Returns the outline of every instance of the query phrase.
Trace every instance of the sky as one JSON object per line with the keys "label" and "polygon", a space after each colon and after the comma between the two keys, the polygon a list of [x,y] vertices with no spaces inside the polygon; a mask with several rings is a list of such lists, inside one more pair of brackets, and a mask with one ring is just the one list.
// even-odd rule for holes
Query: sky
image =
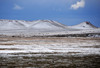
{"label": "sky", "polygon": [[82,22],[87,21],[98,27],[100,27],[100,0],[0,0],[0,19],[4,19],[17,20],[24,20],[28,21],[41,20],[53,20],[69,26],[76,25]]}

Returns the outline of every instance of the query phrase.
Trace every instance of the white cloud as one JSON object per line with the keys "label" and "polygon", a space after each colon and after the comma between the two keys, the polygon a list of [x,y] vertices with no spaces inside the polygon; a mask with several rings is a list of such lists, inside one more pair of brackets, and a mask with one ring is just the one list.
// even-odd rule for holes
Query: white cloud
{"label": "white cloud", "polygon": [[23,9],[24,8],[16,4],[14,4],[14,8],[12,9],[19,10]]}
{"label": "white cloud", "polygon": [[78,8],[82,7],[82,9],[85,5],[85,1],[84,0],[80,0],[82,1],[75,3],[77,4],[71,5],[71,9],[77,10]]}

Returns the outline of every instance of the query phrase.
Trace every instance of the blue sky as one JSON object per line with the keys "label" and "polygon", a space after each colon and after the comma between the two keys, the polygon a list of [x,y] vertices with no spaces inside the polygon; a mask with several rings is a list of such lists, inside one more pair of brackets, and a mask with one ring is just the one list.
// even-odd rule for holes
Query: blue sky
{"label": "blue sky", "polygon": [[94,25],[98,27],[100,27],[100,0],[0,0],[0,19],[22,20],[32,21],[35,20],[45,20],[43,19],[50,20],[54,20],[63,24],[71,26],[71,25],[75,25],[80,23],[84,21],[88,21],[92,23]]}

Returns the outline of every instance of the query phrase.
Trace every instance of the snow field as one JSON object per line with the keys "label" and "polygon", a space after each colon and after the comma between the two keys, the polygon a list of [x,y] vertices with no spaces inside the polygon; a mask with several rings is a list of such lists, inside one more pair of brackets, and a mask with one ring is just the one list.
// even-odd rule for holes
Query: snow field
{"label": "snow field", "polygon": [[[64,45],[60,44],[40,44],[36,45],[38,44],[26,45],[0,45],[0,49],[4,49],[5,50],[0,50],[0,53],[7,53],[5,54],[10,53],[57,53],[72,54],[85,54],[83,55],[92,54],[99,54],[100,56],[100,44],[99,43],[95,44],[91,43],[93,44],[89,44],[83,43],[84,44],[78,43],[79,44],[73,43],[69,43],[71,44],[62,44]],[[92,46],[96,46],[95,45],[99,46],[99,48],[92,47]]]}

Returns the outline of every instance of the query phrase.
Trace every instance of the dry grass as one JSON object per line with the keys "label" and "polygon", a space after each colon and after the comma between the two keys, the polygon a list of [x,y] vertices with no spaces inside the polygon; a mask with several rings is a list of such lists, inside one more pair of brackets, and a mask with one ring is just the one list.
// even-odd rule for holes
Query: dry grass
{"label": "dry grass", "polygon": [[44,40],[48,41],[49,40],[53,41],[57,40],[62,41],[73,41],[77,40],[77,41],[81,40],[85,41],[83,40],[87,41],[85,40],[99,40],[100,42],[100,38],[92,38],[80,37],[73,38],[63,37],[31,37],[27,38],[29,37],[24,38],[26,37],[21,38],[17,37],[0,37],[0,41],[11,41],[16,40],[14,41],[20,40],[18,41],[23,40],[30,40],[28,41],[35,40]]}
{"label": "dry grass", "polygon": [[96,45],[92,46],[81,46],[79,47],[86,48],[100,48],[100,45]]}
{"label": "dry grass", "polygon": [[30,45],[30,43],[29,43],[25,42],[27,43],[23,42],[5,42],[7,43],[3,42],[1,43],[0,44],[1,45]]}
{"label": "dry grass", "polygon": [[14,48],[0,48],[0,50],[20,50],[22,49]]}
{"label": "dry grass", "polygon": [[[82,37],[84,38],[81,37],[75,38],[61,37],[48,37],[50,38],[46,37],[37,37],[39,38],[35,37],[26,38],[24,37],[25,38],[13,37],[1,37],[0,40],[0,45],[19,45],[17,44],[22,45],[30,45],[35,44],[39,45],[44,44],[69,44],[69,45],[73,43],[82,43],[80,44],[85,43],[86,43],[90,44],[95,42],[96,43],[100,43],[100,38],[88,38]],[[12,41],[13,41],[13,42],[12,43]]]}

